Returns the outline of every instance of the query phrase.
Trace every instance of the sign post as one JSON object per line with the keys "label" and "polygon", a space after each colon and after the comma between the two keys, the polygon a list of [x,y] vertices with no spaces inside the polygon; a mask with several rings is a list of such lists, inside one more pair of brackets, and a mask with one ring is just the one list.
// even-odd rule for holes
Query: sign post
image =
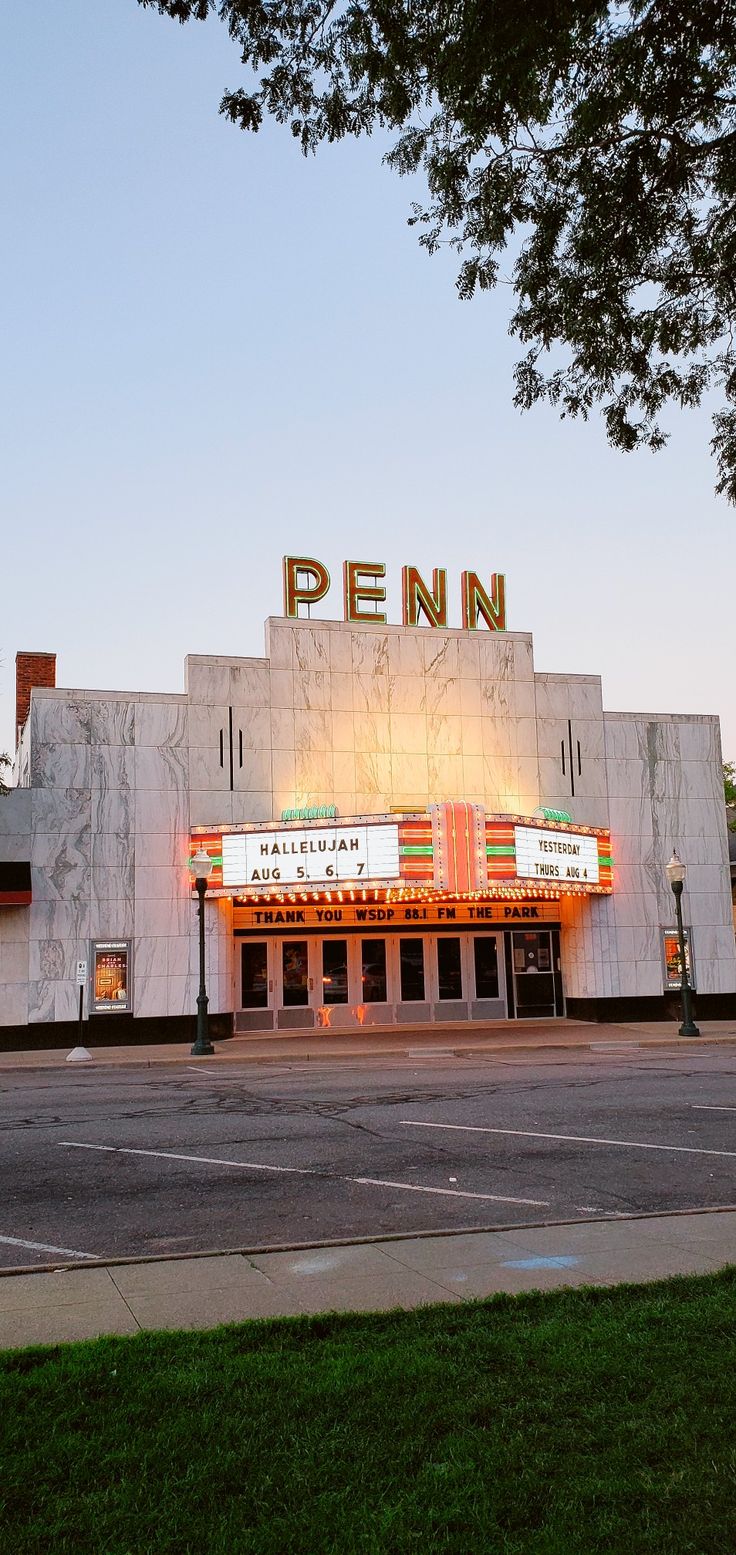
{"label": "sign post", "polygon": [[78,1016],[79,1024],[79,1046],[82,1047],[83,1024],[84,990],[87,978],[87,960],[78,960],[76,964],[76,980],[79,990],[79,1012]]}

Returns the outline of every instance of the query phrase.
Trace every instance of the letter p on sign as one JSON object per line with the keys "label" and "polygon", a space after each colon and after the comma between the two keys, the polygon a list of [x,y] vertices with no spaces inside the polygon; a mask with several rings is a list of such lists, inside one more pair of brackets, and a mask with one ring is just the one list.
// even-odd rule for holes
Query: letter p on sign
{"label": "letter p on sign", "polygon": [[299,605],[316,603],[324,597],[330,586],[330,577],[327,569],[319,560],[303,557],[283,557],[284,604],[285,616],[294,619],[298,617]]}

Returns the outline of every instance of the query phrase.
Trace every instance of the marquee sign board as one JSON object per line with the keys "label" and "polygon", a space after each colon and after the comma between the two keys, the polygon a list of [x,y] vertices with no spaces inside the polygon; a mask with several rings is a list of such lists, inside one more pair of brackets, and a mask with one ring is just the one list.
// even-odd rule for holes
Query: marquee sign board
{"label": "marquee sign board", "polygon": [[442,801],[425,814],[339,820],[278,824],[221,826],[213,830],[200,827],[191,832],[190,853],[203,847],[213,862],[207,894],[236,896],[243,892],[258,898],[298,892],[328,894],[335,889],[386,891],[397,884],[413,894],[458,897],[529,893],[534,901],[566,894],[610,894],[613,889],[613,865],[609,830],[513,815],[487,817],[481,806],[464,801]]}
{"label": "marquee sign board", "polygon": [[599,884],[599,859],[597,837],[565,831],[515,826],[516,874],[518,878],[528,878],[551,883]]}
{"label": "marquee sign board", "polygon": [[456,902],[445,904],[409,905],[397,902],[376,904],[333,904],[329,906],[301,905],[235,907],[233,925],[236,934],[274,932],[287,934],[306,929],[324,932],[333,930],[356,929],[368,936],[378,933],[415,932],[419,930],[485,929],[533,927],[541,923],[558,923],[560,916],[559,904],[546,902],[522,903],[479,903]]}
{"label": "marquee sign board", "polygon": [[222,882],[224,887],[293,886],[309,884],[333,885],[340,882],[373,880],[390,881],[399,879],[399,828],[397,824],[381,825],[344,824],[297,829],[291,827],[269,831],[222,833]]}

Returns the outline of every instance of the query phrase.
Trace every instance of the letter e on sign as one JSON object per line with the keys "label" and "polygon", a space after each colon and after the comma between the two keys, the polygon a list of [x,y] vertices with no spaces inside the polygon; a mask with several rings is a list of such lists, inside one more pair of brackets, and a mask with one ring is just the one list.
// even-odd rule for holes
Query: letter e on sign
{"label": "letter e on sign", "polygon": [[[386,587],[377,583],[376,579],[385,577],[386,568],[384,563],[345,561],[343,569],[344,617],[346,621],[356,624],[366,622],[385,625],[387,619],[385,611],[378,608],[386,599]],[[373,603],[375,608],[371,610],[362,609],[363,603]],[[374,583],[366,583],[365,578],[372,578]]]}

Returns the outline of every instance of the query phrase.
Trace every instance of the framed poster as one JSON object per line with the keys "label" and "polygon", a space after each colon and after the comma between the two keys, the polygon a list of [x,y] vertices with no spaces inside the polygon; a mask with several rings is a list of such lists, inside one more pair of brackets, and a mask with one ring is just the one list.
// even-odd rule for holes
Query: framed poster
{"label": "framed poster", "polygon": [[90,1013],[130,1013],[132,1009],[132,966],[131,941],[93,941],[91,947],[91,976]]}
{"label": "framed poster", "polygon": [[[662,932],[662,937],[664,968],[664,991],[681,989],[682,982],[679,940],[677,928],[664,928]],[[689,929],[684,928],[685,959],[690,987],[695,988],[694,971]]]}

